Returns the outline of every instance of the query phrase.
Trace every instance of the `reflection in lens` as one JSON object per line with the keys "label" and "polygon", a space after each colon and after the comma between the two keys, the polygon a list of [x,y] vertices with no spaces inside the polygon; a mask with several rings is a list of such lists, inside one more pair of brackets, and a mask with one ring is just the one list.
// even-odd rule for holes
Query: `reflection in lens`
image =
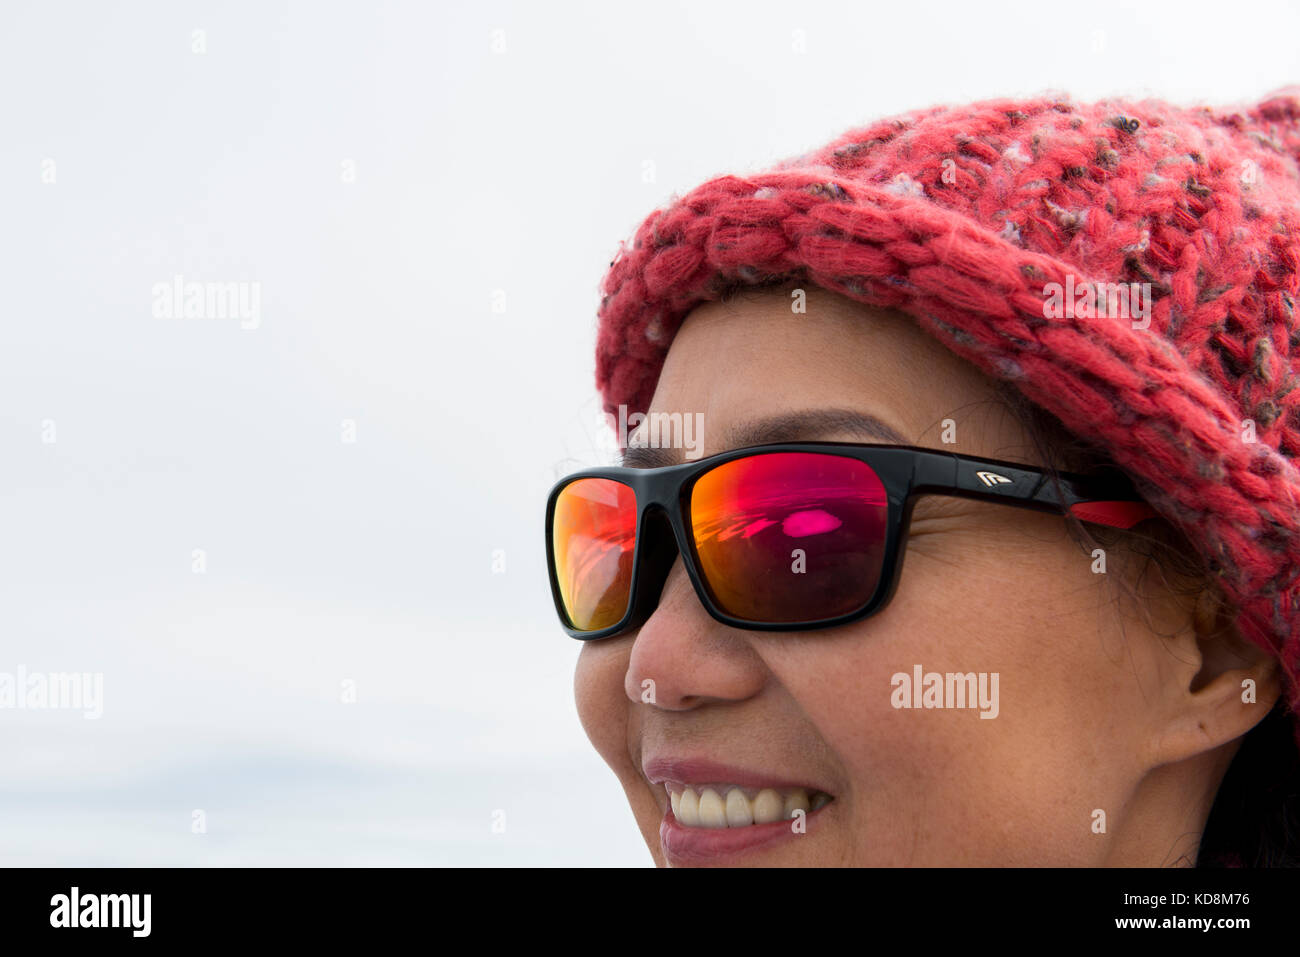
{"label": "reflection in lens", "polygon": [[867,464],[838,454],[782,452],[753,455],[720,465],[700,478],[690,493],[690,520],[701,572],[716,603],[727,613],[743,620],[776,623],[808,622],[845,615],[862,607],[875,591],[883,564],[888,511],[886,491],[880,479]]}
{"label": "reflection in lens", "polygon": [[636,520],[635,494],[629,486],[610,479],[588,478],[574,481],[562,490],[556,500],[552,538],[557,579],[562,601],[572,627],[586,631],[595,631],[616,624],[626,613],[632,573]]}

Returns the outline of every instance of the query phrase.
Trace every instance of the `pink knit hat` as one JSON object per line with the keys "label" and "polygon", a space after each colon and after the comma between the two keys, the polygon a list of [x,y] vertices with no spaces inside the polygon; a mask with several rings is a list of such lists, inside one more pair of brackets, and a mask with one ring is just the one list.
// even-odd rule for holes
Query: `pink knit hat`
{"label": "pink knit hat", "polygon": [[[1300,85],[1279,90],[1253,106],[1184,108],[1158,100],[1077,103],[1062,94],[918,110],[851,130],[826,145],[759,174],[716,177],[650,214],[618,253],[601,286],[596,376],[606,411],[646,412],[670,343],[688,311],[734,286],[787,278],[807,281],[862,302],[906,312],[953,352],[1016,387],[1075,433],[1104,447],[1159,511],[1187,533],[1238,608],[1241,633],[1278,656],[1287,675],[1291,708],[1300,707],[1300,470],[1300,330],[1294,312],[1300,269]],[[1149,283],[1149,322],[1045,307],[1047,283],[1078,289],[1086,283]]]}

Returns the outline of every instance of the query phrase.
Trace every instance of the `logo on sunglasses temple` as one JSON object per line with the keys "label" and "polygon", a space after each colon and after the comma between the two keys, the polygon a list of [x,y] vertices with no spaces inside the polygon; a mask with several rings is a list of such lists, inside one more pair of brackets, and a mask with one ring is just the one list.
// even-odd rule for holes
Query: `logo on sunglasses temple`
{"label": "logo on sunglasses temple", "polygon": [[989,487],[1002,484],[1012,484],[1013,480],[998,473],[987,471],[977,471],[976,475],[984,485]]}

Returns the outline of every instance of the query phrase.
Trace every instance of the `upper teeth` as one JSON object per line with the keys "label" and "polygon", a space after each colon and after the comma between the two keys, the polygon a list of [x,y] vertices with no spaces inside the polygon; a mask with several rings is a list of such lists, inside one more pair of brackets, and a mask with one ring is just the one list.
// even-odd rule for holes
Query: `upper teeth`
{"label": "upper teeth", "polygon": [[667,785],[674,817],[685,827],[715,828],[740,827],[792,818],[800,811],[807,813],[818,810],[831,800],[830,795],[815,790],[811,796],[805,788],[788,789],[783,794],[772,788],[762,789],[751,799],[742,788],[728,785],[684,787],[674,791],[675,785]]}

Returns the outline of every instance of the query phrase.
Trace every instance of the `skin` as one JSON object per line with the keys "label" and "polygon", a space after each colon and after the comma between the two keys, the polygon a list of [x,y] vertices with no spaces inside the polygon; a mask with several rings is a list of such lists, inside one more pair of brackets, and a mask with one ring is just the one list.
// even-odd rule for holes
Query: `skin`
{"label": "skin", "polygon": [[[667,865],[658,834],[669,797],[642,772],[647,756],[704,758],[790,780],[816,782],[835,797],[802,836],[715,862],[732,865],[791,866],[1015,865],[1162,866],[1191,864],[1219,783],[1241,739],[1269,710],[1281,690],[1276,661],[1230,634],[1213,637],[1203,606],[1141,581],[1145,610],[1125,601],[1114,577],[1134,574],[1118,555],[1109,555],[1106,575],[1092,572],[1093,556],[1073,539],[1061,517],[959,498],[926,496],[916,504],[897,593],[881,614],[837,629],[771,634],[731,628],[711,619],[698,600],[678,558],[653,616],[633,634],[583,644],[574,685],[580,718],[593,745],[617,776],[656,864]],[[994,396],[992,381],[923,333],[910,319],[814,287],[807,289],[807,314],[792,314],[789,290],[765,290],[693,310],[671,345],[650,411],[704,413],[704,456],[733,448],[731,433],[763,418],[799,410],[850,409],[881,419],[914,445],[1037,465],[1029,438]],[[999,673],[1000,714],[983,721],[973,711],[895,709],[890,677],[918,664],[926,671]],[[782,439],[868,441],[858,434],[821,432]],[[940,441],[943,419],[956,423],[956,444]],[[1241,702],[1245,678],[1256,682],[1257,702]],[[655,703],[640,700],[645,678],[655,681]],[[1095,832],[1096,809],[1105,811],[1105,833]]]}

